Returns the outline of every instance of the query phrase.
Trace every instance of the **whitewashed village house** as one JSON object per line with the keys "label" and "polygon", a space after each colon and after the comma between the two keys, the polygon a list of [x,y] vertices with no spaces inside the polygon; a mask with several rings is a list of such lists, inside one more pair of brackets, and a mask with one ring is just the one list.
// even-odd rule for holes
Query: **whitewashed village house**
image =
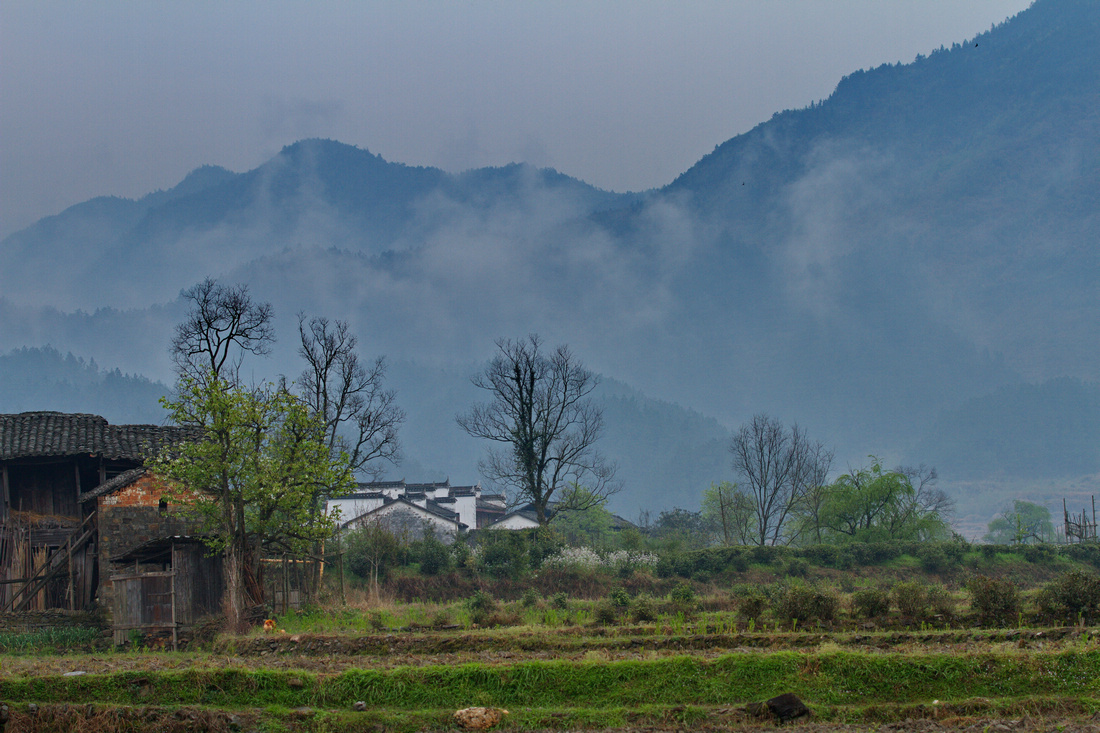
{"label": "whitewashed village house", "polygon": [[468,486],[451,486],[449,480],[435,483],[410,483],[399,481],[360,483],[355,493],[328,501],[328,512],[339,511],[340,526],[350,528],[377,521],[391,530],[406,534],[411,539],[420,539],[429,528],[443,542],[450,543],[458,533],[487,526],[502,518],[506,512],[506,504],[504,495],[484,493],[480,484]]}

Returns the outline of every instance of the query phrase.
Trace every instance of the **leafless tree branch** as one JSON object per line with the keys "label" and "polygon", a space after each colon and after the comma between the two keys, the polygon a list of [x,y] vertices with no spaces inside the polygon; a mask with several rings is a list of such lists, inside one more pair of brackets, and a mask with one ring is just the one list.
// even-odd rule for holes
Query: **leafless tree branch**
{"label": "leafless tree branch", "polygon": [[474,385],[490,393],[491,401],[474,405],[467,413],[456,416],[459,426],[472,436],[503,444],[499,449],[490,449],[480,468],[488,480],[514,488],[513,503],[533,503],[540,525],[550,520],[549,504],[554,496],[572,484],[585,490],[568,492],[573,509],[589,508],[622,488],[614,479],[615,467],[593,449],[603,428],[602,411],[589,399],[599,380],[581,364],[565,345],[546,355],[539,337],[531,334],[527,339],[515,341],[504,339],[497,341],[498,354],[481,373],[472,378]]}
{"label": "leafless tree branch", "polygon": [[355,473],[380,478],[384,469],[383,462],[398,463],[401,457],[398,430],[406,415],[396,404],[396,393],[384,387],[386,365],[383,356],[365,367],[357,354],[358,341],[346,322],[317,317],[308,320],[301,312],[298,316],[300,340],[299,354],[308,365],[300,376],[298,386],[303,399],[313,412],[324,420],[327,445],[332,454],[343,452],[348,455],[350,468]]}
{"label": "leafless tree branch", "polygon": [[211,375],[233,384],[239,384],[239,372],[244,354],[268,355],[275,338],[272,322],[273,310],[270,303],[257,303],[253,301],[246,285],[226,286],[220,284],[214,279],[208,278],[180,294],[192,304],[187,316],[178,326],[170,347],[177,375],[190,377],[201,383]]}

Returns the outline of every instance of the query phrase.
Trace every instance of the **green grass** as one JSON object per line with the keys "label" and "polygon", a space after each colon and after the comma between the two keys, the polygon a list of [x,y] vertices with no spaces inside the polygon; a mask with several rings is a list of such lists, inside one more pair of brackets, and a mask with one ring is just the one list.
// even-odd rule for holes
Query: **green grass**
{"label": "green grass", "polygon": [[861,652],[730,654],[709,661],[688,656],[626,661],[535,661],[504,665],[468,664],[453,666],[404,667],[388,670],[351,670],[330,676],[301,671],[226,669],[107,674],[75,677],[50,676],[0,680],[0,699],[13,701],[74,702],[91,700],[123,705],[155,700],[160,704],[213,706],[223,708],[262,706],[345,708],[358,699],[384,709],[432,709],[476,704],[512,707],[570,708],[575,707],[609,708],[640,705],[723,705],[759,700],[790,690],[810,703],[842,706],[960,700],[975,697],[1010,699],[1044,696],[1100,696],[1100,654],[1093,648],[1056,652],[991,652],[971,654],[870,654]]}
{"label": "green grass", "polygon": [[101,638],[102,632],[99,628],[76,627],[58,627],[28,632],[0,632],[0,653],[32,654],[63,650],[67,647],[78,647],[94,643]]}

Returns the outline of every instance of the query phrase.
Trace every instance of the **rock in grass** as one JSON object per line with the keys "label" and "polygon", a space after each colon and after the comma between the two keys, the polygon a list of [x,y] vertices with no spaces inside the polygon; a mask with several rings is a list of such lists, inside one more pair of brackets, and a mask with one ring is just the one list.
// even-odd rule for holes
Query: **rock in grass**
{"label": "rock in grass", "polygon": [[460,727],[470,730],[486,730],[498,724],[509,711],[503,709],[480,707],[470,707],[455,712],[453,716]]}
{"label": "rock in grass", "polygon": [[786,693],[767,700],[765,704],[769,711],[781,722],[786,722],[809,715],[810,711],[802,701],[797,696],[792,693]]}
{"label": "rock in grass", "polygon": [[353,704],[353,708],[355,711],[362,712],[367,709],[367,704],[363,701],[357,701]]}

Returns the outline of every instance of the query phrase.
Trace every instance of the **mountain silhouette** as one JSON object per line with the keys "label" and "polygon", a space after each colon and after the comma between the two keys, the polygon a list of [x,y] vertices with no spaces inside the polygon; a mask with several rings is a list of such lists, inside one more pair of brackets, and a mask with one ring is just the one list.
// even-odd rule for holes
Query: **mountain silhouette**
{"label": "mountain silhouette", "polygon": [[[294,317],[298,311],[349,320],[368,351],[466,379],[472,365],[491,356],[493,339],[539,332],[550,343],[567,342],[589,366],[655,399],[678,404],[733,427],[760,410],[801,425],[855,463],[871,452],[888,459],[935,462],[937,453],[962,476],[959,453],[928,437],[936,425],[950,426],[958,447],[984,429],[958,417],[963,405],[977,405],[989,420],[1004,420],[1006,397],[993,409],[979,399],[1016,385],[1068,378],[1087,385],[1100,381],[1100,73],[1100,3],[1083,0],[1038,0],[1029,9],[978,36],[935,49],[911,62],[856,71],[841,80],[830,98],[779,114],[725,142],[665,187],[638,193],[605,192],[559,172],[520,164],[455,173],[388,162],[366,150],[327,140],[297,141],[254,170],[236,174],[213,166],[199,168],[176,187],[135,200],[99,197],[42,220],[0,242],[0,347],[52,345],[167,381],[166,343],[181,309],[175,294],[208,275],[249,284],[256,297],[273,301],[283,337],[271,361],[256,370],[295,375]],[[645,494],[665,506],[697,500],[699,477],[678,485],[671,468]],[[1032,475],[1054,475],[1067,460],[1039,451]],[[1038,390],[1037,397],[1064,400],[1065,390]],[[430,388],[457,393],[463,386],[436,384]],[[981,472],[997,461],[984,451]]]}

